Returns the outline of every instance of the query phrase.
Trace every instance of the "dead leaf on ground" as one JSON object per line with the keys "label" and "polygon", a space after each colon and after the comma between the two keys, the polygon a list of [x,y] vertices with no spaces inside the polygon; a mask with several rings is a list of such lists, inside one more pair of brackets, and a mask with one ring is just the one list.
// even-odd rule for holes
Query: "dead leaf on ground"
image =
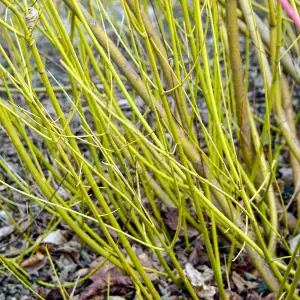
{"label": "dead leaf on ground", "polygon": [[[177,230],[178,220],[178,209],[176,208],[166,206],[165,208],[166,212],[166,216],[163,218],[166,225],[169,228],[173,231],[175,232]],[[192,238],[198,235],[199,235],[199,231],[192,226],[188,223],[187,224],[187,233],[189,238]],[[184,232],[183,227],[182,225],[179,235],[182,236],[184,236]]]}
{"label": "dead leaf on ground", "polygon": [[84,268],[80,269],[74,273],[74,278],[80,277],[79,278],[86,276],[88,273],[89,275],[90,269],[88,268]]}
{"label": "dead leaf on ground", "polygon": [[45,266],[46,262],[45,257],[42,253],[38,252],[36,254],[22,262],[21,266],[30,272],[37,271],[43,267]]}
{"label": "dead leaf on ground", "polygon": [[78,250],[78,249],[68,246],[61,246],[63,247],[59,247],[59,248],[54,250],[54,253],[60,253],[65,254],[71,256],[75,261],[79,260],[80,256],[80,254]]}
{"label": "dead leaf on ground", "polygon": [[[11,224],[12,225],[3,226],[5,227],[0,228],[0,240],[8,236],[15,231],[16,228],[15,225]],[[21,219],[20,219],[18,223],[21,229],[22,230],[26,230],[31,222],[29,220]]]}
{"label": "dead leaf on ground", "polygon": [[249,290],[243,298],[243,299],[248,300],[261,300],[266,299],[262,296],[257,292],[253,290]]}
{"label": "dead leaf on ground", "polygon": [[[91,297],[96,295],[100,292],[106,290],[109,283],[111,291],[115,286],[120,289],[130,287],[133,285],[130,277],[126,275],[126,273],[121,270],[113,265],[113,264],[109,262],[105,262],[97,272],[89,278],[94,282],[89,286],[88,286],[80,296],[80,300],[85,300]],[[105,260],[101,257],[96,260],[90,264],[90,268],[89,271],[91,271],[101,264]]]}
{"label": "dead leaf on ground", "polygon": [[64,244],[68,242],[67,241],[63,234],[62,234],[61,230],[58,229],[58,230],[52,232],[47,236],[44,238],[43,243],[58,245],[59,246]]}
{"label": "dead leaf on ground", "polygon": [[231,277],[232,280],[236,287],[238,292],[240,293],[246,291],[247,291],[250,289],[254,289],[257,287],[258,283],[256,282],[248,281],[242,278],[237,272],[233,271]]}
{"label": "dead leaf on ground", "polygon": [[39,252],[43,254],[46,254],[48,250],[49,253],[52,253],[54,249],[53,248],[51,245],[40,244],[37,249],[37,252]]}
{"label": "dead leaf on ground", "polygon": [[9,225],[7,226],[1,227],[0,230],[0,239],[2,239],[6,237],[15,231],[15,226],[13,225]]}
{"label": "dead leaf on ground", "polygon": [[216,287],[212,286],[211,282],[213,278],[213,271],[207,267],[203,265],[203,272],[201,272],[195,269],[191,263],[187,263],[185,266],[185,273],[190,281],[193,287],[197,294],[200,298],[213,297],[216,293]]}
{"label": "dead leaf on ground", "polygon": [[277,294],[275,293],[270,293],[270,294],[264,297],[263,299],[266,300],[275,300],[277,296]]}
{"label": "dead leaf on ground", "polygon": [[192,265],[196,265],[201,264],[208,263],[209,261],[208,255],[203,246],[204,242],[200,240],[196,240],[195,243],[195,244],[189,257],[189,261]]}
{"label": "dead leaf on ground", "polygon": [[27,219],[23,219],[19,222],[18,223],[20,227],[23,231],[27,230],[31,224],[31,220]]}
{"label": "dead leaf on ground", "polygon": [[[297,244],[300,238],[300,234],[298,234],[298,235],[289,240],[288,242],[292,253],[295,251]],[[298,252],[298,256],[300,252],[300,251],[299,249]]]}
{"label": "dead leaf on ground", "polygon": [[[152,257],[151,257],[145,252],[143,252],[137,255],[137,256],[142,266],[145,267],[157,270],[159,269],[159,267],[158,263],[154,261]],[[147,274],[151,280],[152,281],[153,281],[157,280],[159,276],[155,273],[153,273],[147,272]]]}
{"label": "dead leaf on ground", "polygon": [[50,291],[47,295],[45,299],[46,300],[62,300],[64,299],[61,293],[61,290],[58,288],[57,288],[50,290]]}
{"label": "dead leaf on ground", "polygon": [[0,220],[5,221],[3,222],[8,222],[9,220],[9,219],[6,213],[4,212],[6,211],[0,210]]}
{"label": "dead leaf on ground", "polygon": [[125,275],[127,274],[109,262],[105,262],[103,266],[94,274],[89,278],[95,282],[97,282],[96,281],[104,279],[105,281],[110,280],[115,282],[115,284],[120,284],[125,286],[130,285],[132,285],[132,282],[129,276]]}
{"label": "dead leaf on ground", "polygon": [[242,296],[241,298],[237,293],[231,291],[227,291],[229,292],[226,292],[226,299],[229,300],[243,300]]}

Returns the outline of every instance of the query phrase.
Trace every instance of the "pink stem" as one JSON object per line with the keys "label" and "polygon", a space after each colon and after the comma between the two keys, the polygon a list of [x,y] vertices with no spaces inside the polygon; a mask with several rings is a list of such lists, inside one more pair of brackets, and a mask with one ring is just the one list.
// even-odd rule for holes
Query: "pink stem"
{"label": "pink stem", "polygon": [[297,27],[298,28],[300,29],[300,19],[297,15],[292,7],[288,1],[289,0],[279,0],[282,6],[286,11],[287,15],[292,19]]}

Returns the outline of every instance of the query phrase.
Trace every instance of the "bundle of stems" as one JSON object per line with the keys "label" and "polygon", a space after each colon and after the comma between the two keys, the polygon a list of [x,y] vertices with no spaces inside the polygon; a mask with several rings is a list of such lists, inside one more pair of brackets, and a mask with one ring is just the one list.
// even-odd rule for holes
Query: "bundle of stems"
{"label": "bundle of stems", "polygon": [[[178,287],[186,289],[193,299],[199,299],[177,258],[174,248],[182,229],[187,250],[191,248],[187,225],[195,227],[203,239],[221,300],[227,298],[221,266],[225,263],[219,252],[219,235],[225,236],[231,246],[226,261],[227,276],[231,271],[232,261],[246,253],[271,291],[276,292],[279,300],[284,293],[287,299],[300,299],[294,294],[300,275],[300,263],[297,255],[300,243],[292,251],[286,239],[299,233],[300,197],[296,191],[289,204],[285,204],[276,177],[281,151],[289,149],[295,188],[299,182],[300,152],[296,129],[298,118],[294,114],[292,102],[292,88],[300,82],[300,76],[292,58],[299,54],[299,45],[291,20],[285,15],[279,2],[268,1],[268,6],[246,0],[211,1],[187,0],[120,0],[105,4],[102,0],[24,1],[0,0],[4,12],[0,20],[1,32],[1,81],[0,122],[16,151],[23,170],[22,174],[12,170],[8,162],[1,158],[1,168],[11,179],[11,185],[1,179],[2,184],[27,197],[32,205],[36,203],[53,217],[44,233],[52,232],[63,220],[85,244],[130,276],[140,298],[160,299],[160,295],[148,274],[153,272],[170,278]],[[23,257],[34,254],[39,245],[18,227],[28,244],[21,255],[11,258],[0,255],[1,264],[31,290],[29,275],[20,265]],[[255,115],[255,108],[248,98],[250,54],[254,54],[264,96],[265,115],[263,119]],[[163,271],[143,267],[134,250],[133,243],[138,243],[156,255]],[[167,229],[161,211],[162,205],[178,208],[178,225],[173,237]],[[75,286],[75,282],[58,284],[64,299],[68,298],[66,287]],[[54,76],[46,67],[53,61],[61,76]],[[277,251],[278,243],[290,255],[283,261]],[[121,101],[130,107],[130,117],[121,108]],[[119,20],[113,12],[115,6],[123,13]],[[293,214],[287,210],[294,202],[297,212]],[[22,105],[14,100],[17,93],[23,100]],[[102,231],[102,237],[94,232],[95,225]],[[296,12],[299,3],[293,0],[291,4]],[[37,284],[52,286],[38,279]],[[57,187],[63,190],[66,197],[62,197]],[[4,198],[1,208],[7,206]],[[36,145],[38,139],[43,149]],[[239,40],[244,42],[243,51]]]}

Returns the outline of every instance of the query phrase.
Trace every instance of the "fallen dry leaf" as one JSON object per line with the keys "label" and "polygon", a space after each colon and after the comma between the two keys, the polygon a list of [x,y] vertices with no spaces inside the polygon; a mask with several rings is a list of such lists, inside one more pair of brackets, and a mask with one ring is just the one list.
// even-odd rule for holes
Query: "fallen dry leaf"
{"label": "fallen dry leaf", "polygon": [[[300,234],[298,234],[298,235],[289,240],[288,242],[290,246],[290,247],[292,254],[295,250],[298,242],[300,238]],[[300,252],[300,251],[299,249],[298,252],[298,256]]]}
{"label": "fallen dry leaf", "polygon": [[86,276],[88,273],[89,275],[90,269],[88,268],[84,268],[80,269],[74,273],[74,278],[80,277],[79,278]]}
{"label": "fallen dry leaf", "polygon": [[0,219],[1,219],[6,222],[8,222],[9,219],[6,213],[2,210],[0,210]]}
{"label": "fallen dry leaf", "polygon": [[[130,277],[126,275],[126,273],[119,269],[109,262],[105,262],[97,272],[89,278],[94,282],[89,286],[88,286],[80,296],[80,300],[91,299],[89,298],[98,294],[98,293],[107,289],[108,283],[109,280],[110,291],[115,287],[120,290],[123,288],[132,287],[132,282]],[[99,266],[104,259],[101,257],[91,263],[89,271],[90,271]]]}
{"label": "fallen dry leaf", "polygon": [[50,291],[47,295],[45,299],[46,300],[50,300],[59,299],[57,300],[63,299],[62,296],[61,292],[59,288],[57,288],[50,290]]}
{"label": "fallen dry leaf", "polygon": [[226,299],[229,300],[241,300],[244,299],[237,294],[237,293],[231,291],[227,291],[229,292],[226,292]]}
{"label": "fallen dry leaf", "polygon": [[[142,266],[145,267],[153,269],[159,269],[159,267],[158,263],[153,260],[146,252],[143,252],[137,255],[137,256]],[[149,277],[151,281],[154,281],[158,279],[158,275],[155,273],[146,272]]]}
{"label": "fallen dry leaf", "polygon": [[68,246],[62,246],[64,247],[59,247],[59,248],[54,250],[54,253],[61,253],[66,254],[70,256],[75,260],[77,261],[80,257],[80,254],[78,249]]}
{"label": "fallen dry leaf", "polygon": [[193,265],[195,265],[207,263],[209,262],[209,258],[207,252],[204,248],[203,243],[204,245],[203,241],[199,240],[196,240],[193,248],[188,260]]}
{"label": "fallen dry leaf", "polygon": [[15,226],[13,225],[10,225],[0,228],[0,239],[4,238],[9,235],[15,231]]}
{"label": "fallen dry leaf", "polygon": [[242,278],[237,272],[233,271],[231,277],[232,280],[236,287],[238,292],[240,293],[246,291],[247,291],[250,289],[254,289],[257,287],[258,283],[256,282],[248,281]]}
{"label": "fallen dry leaf", "polygon": [[185,273],[190,281],[197,294],[200,298],[213,297],[216,293],[216,287],[210,285],[211,280],[212,282],[213,276],[213,271],[207,267],[203,265],[203,272],[201,272],[195,269],[191,263],[187,263],[185,266]]}
{"label": "fallen dry leaf", "polygon": [[270,293],[270,294],[264,297],[263,299],[266,300],[275,300],[277,295],[276,293]]}
{"label": "fallen dry leaf", "polygon": [[38,247],[37,253],[38,252],[39,252],[43,254],[47,253],[47,249],[49,253],[52,253],[54,249],[53,248],[51,245],[40,244]]}
{"label": "fallen dry leaf", "polygon": [[62,230],[58,230],[51,232],[48,236],[47,235],[43,241],[43,243],[58,245],[60,245],[59,246],[64,244],[68,242],[67,241],[61,231]]}
{"label": "fallen dry leaf", "polygon": [[31,272],[36,271],[40,269],[45,265],[46,261],[45,262],[45,257],[42,253],[38,252],[36,254],[26,260],[22,262],[21,266],[27,270],[27,271]]}
{"label": "fallen dry leaf", "polygon": [[[166,225],[168,227],[173,231],[175,232],[177,230],[178,220],[178,210],[179,209],[167,206],[165,208],[166,212],[166,216],[163,218]],[[189,238],[192,238],[198,235],[199,235],[199,231],[192,226],[188,223],[187,224],[187,233]],[[180,236],[184,236],[184,234],[183,225],[179,233]]]}

